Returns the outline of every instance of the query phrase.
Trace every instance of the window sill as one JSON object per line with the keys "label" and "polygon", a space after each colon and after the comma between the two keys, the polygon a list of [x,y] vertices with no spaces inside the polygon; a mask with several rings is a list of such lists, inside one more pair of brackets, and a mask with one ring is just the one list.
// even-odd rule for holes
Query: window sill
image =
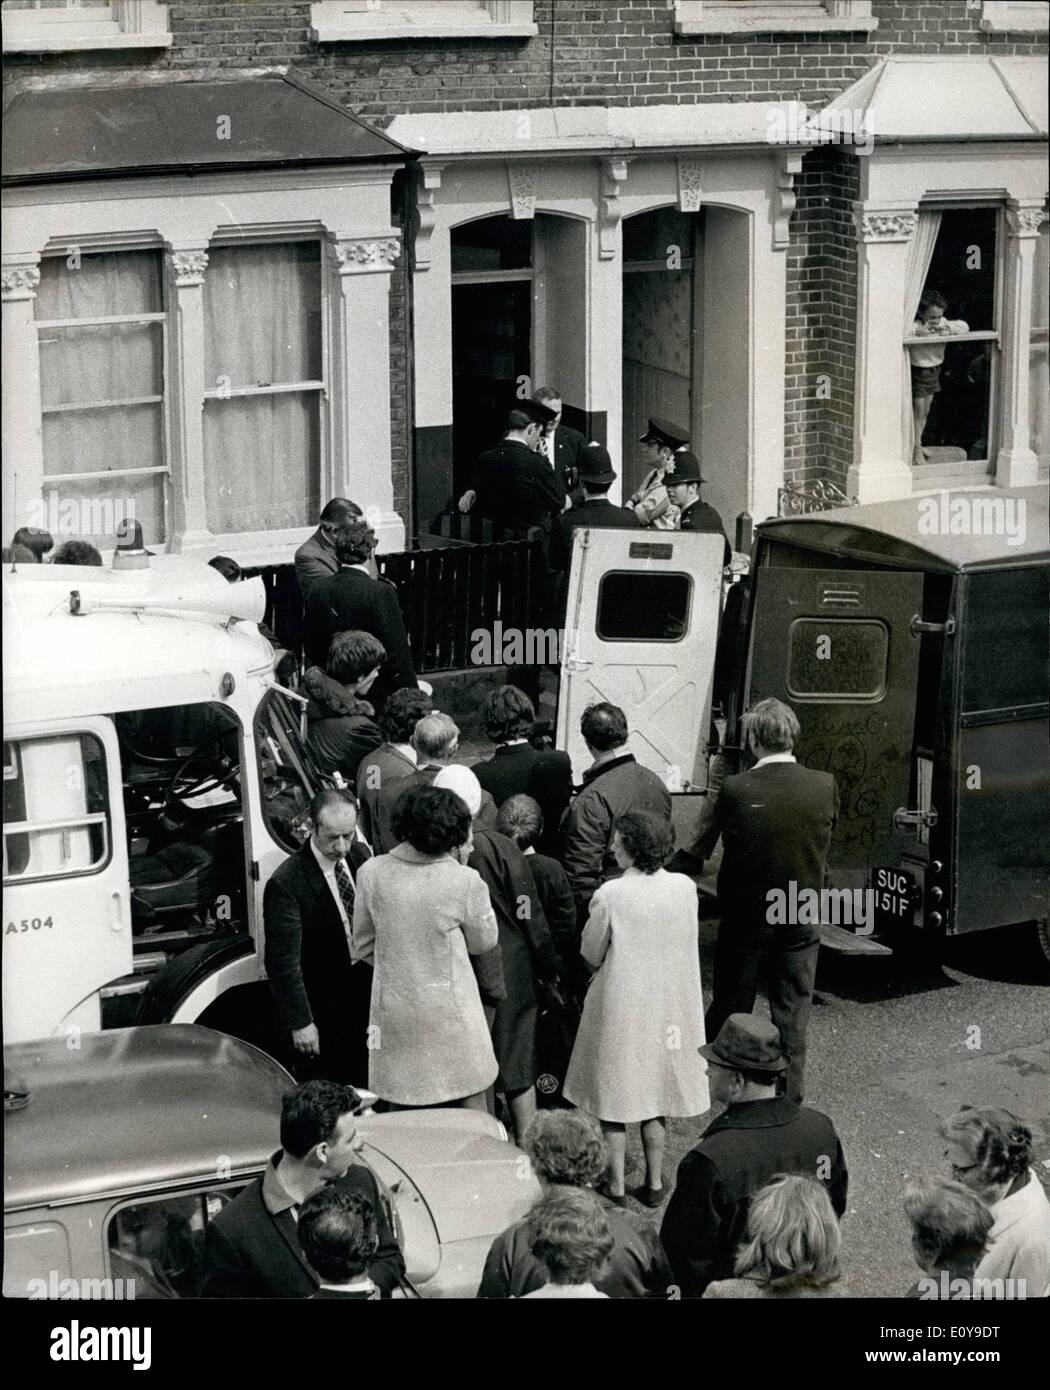
{"label": "window sill", "polygon": [[730,34],[830,33],[872,33],[878,29],[879,21],[875,16],[857,17],[821,15],[772,17],[741,14],[739,17],[719,15],[697,21],[675,21],[674,32],[677,37],[684,38]]}
{"label": "window sill", "polygon": [[2,51],[6,53],[47,53],[110,50],[129,50],[149,48],[170,48],[173,43],[172,33],[124,33],[102,36],[97,35],[80,37],[51,35],[45,36],[19,35],[5,32],[3,36]]}
{"label": "window sill", "polygon": [[386,24],[371,22],[353,26],[322,23],[311,26],[310,37],[316,43],[345,43],[373,41],[431,39],[471,39],[476,38],[507,39],[531,38],[538,34],[538,25],[534,23],[476,23],[469,20],[447,24],[429,23]]}

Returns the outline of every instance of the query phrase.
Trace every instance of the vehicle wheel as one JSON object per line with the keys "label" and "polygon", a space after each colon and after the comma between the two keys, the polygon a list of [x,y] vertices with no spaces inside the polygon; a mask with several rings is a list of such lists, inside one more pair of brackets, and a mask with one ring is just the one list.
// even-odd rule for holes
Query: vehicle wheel
{"label": "vehicle wheel", "polygon": [[264,983],[236,986],[209,1005],[195,1021],[200,1025],[233,1036],[262,1050],[286,1067],[290,1061],[289,1050],[277,1025],[268,988]]}
{"label": "vehicle wheel", "polygon": [[1050,974],[1050,918],[1045,918],[1039,921],[1035,922],[1033,934],[1035,944],[1038,949],[1045,974]]}

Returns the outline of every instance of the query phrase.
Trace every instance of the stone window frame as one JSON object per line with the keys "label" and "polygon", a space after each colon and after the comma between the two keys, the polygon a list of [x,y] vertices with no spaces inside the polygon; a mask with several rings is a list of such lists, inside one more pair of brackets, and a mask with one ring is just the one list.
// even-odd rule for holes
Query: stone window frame
{"label": "stone window frame", "polygon": [[878,29],[879,20],[873,16],[870,0],[767,0],[737,0],[731,4],[721,0],[674,0],[674,34],[683,38],[715,34],[810,33],[871,33]]}
{"label": "stone window frame", "polygon": [[[534,0],[471,0],[478,18],[472,19],[457,9],[455,18],[446,22],[437,19],[438,7],[416,0],[323,0],[310,6],[310,35],[316,43],[334,43],[414,39],[513,38],[531,38],[539,32],[534,20]],[[383,13],[396,16],[401,24],[373,20],[371,16]]]}
{"label": "stone window frame", "polygon": [[151,0],[109,0],[108,15],[99,8],[76,4],[75,0],[61,9],[41,10],[4,10],[2,48],[4,52],[39,53],[172,47],[173,39],[168,23],[168,5]]}
{"label": "stone window frame", "polygon": [[980,30],[989,33],[1044,34],[1050,32],[1050,5],[1043,0],[983,0]]}

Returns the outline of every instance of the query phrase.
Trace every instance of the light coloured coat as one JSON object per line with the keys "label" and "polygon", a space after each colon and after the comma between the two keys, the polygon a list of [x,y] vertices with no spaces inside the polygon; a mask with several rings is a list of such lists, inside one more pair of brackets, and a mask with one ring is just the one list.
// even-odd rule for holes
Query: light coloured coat
{"label": "light coloured coat", "polygon": [[500,937],[487,889],[479,874],[448,855],[428,856],[403,843],[388,853],[366,862],[357,876],[353,931],[353,957],[374,964],[370,1017],[369,1087],[384,1100],[403,1105],[424,1106],[459,1099],[483,1091],[495,1080],[498,1068],[470,957],[492,951]]}
{"label": "light coloured coat", "polygon": [[563,1089],[567,1100],[603,1120],[621,1123],[640,1122],[660,1116],[692,1117],[710,1108],[706,1068],[697,1050],[705,1041],[698,947],[698,906],[695,886],[688,877],[661,869],[650,875],[629,867],[621,878],[604,883],[594,894],[581,943],[582,957],[597,971],[586,996],[582,1018]]}
{"label": "light coloured coat", "polygon": [[975,1272],[977,1279],[1013,1279],[1016,1287],[1019,1280],[1025,1280],[1025,1298],[1042,1298],[1050,1296],[1050,1202],[1034,1170],[1030,1169],[1028,1183],[1022,1188],[990,1206],[995,1221],[989,1234],[988,1247]]}

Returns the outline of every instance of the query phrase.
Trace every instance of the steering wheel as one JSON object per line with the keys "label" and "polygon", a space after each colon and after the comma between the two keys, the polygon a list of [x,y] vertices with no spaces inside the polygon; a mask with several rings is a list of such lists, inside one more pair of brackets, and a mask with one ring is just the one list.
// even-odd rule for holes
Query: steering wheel
{"label": "steering wheel", "polygon": [[[186,805],[189,800],[224,786],[240,801],[240,782],[239,767],[222,749],[221,742],[200,745],[181,761],[171,777],[165,795],[165,805],[179,804],[184,811],[191,812],[199,809]],[[196,764],[202,764],[203,772],[195,772]]]}

